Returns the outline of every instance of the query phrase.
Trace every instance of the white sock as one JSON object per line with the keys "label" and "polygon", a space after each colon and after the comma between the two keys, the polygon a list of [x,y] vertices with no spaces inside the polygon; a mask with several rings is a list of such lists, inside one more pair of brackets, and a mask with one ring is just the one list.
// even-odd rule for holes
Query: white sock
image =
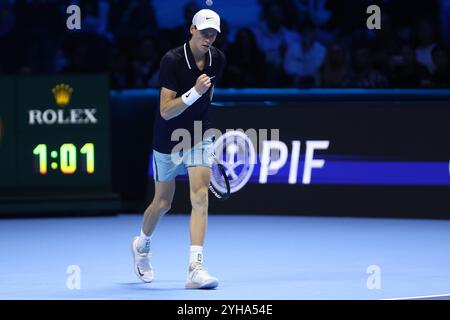
{"label": "white sock", "polygon": [[[138,251],[144,251],[149,252],[147,251],[150,247],[149,246],[151,240],[151,236],[148,236],[141,230],[140,235],[137,244]],[[148,249],[144,250],[147,246]]]}
{"label": "white sock", "polygon": [[190,248],[190,265],[194,263],[198,263],[202,264],[203,262],[203,246],[201,246],[191,245]]}

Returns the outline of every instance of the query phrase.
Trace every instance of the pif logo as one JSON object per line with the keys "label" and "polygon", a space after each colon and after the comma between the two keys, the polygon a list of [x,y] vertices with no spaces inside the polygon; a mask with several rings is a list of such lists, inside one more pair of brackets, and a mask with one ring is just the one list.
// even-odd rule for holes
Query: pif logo
{"label": "pif logo", "polygon": [[66,84],[57,84],[52,90],[57,106],[64,107],[70,103],[71,96],[73,92],[73,88]]}

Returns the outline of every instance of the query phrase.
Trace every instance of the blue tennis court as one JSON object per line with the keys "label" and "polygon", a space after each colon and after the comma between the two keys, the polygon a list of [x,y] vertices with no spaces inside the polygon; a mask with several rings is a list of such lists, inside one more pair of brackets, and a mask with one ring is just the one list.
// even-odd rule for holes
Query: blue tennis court
{"label": "blue tennis court", "polygon": [[[161,221],[153,237],[153,264],[156,279],[150,284],[141,283],[133,273],[130,240],[140,228],[142,215],[123,215],[102,217],[27,219],[0,219],[0,299],[175,299],[192,300],[219,299],[388,299],[431,296],[442,299],[450,292],[450,221],[434,220],[270,216],[210,215],[205,248],[205,265],[211,273],[219,278],[220,284],[216,290],[188,290],[184,288],[189,250],[188,215],[167,214]],[[73,270],[79,271],[79,289],[66,285],[74,276]]]}

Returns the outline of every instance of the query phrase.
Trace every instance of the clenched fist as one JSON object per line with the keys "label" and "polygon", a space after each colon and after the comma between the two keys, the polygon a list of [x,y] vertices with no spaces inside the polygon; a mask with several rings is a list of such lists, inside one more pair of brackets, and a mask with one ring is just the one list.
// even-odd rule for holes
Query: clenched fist
{"label": "clenched fist", "polygon": [[197,79],[195,86],[195,90],[201,95],[203,95],[211,86],[211,81],[209,77],[205,74],[201,74]]}

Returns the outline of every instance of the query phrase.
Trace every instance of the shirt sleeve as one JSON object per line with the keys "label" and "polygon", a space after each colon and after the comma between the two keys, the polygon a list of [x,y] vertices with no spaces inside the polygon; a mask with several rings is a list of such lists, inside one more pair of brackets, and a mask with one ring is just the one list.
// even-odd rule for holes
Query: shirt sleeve
{"label": "shirt sleeve", "polygon": [[169,54],[165,54],[161,60],[160,65],[160,69],[159,80],[161,87],[169,89],[173,91],[178,92],[179,86],[176,75],[176,61]]}

